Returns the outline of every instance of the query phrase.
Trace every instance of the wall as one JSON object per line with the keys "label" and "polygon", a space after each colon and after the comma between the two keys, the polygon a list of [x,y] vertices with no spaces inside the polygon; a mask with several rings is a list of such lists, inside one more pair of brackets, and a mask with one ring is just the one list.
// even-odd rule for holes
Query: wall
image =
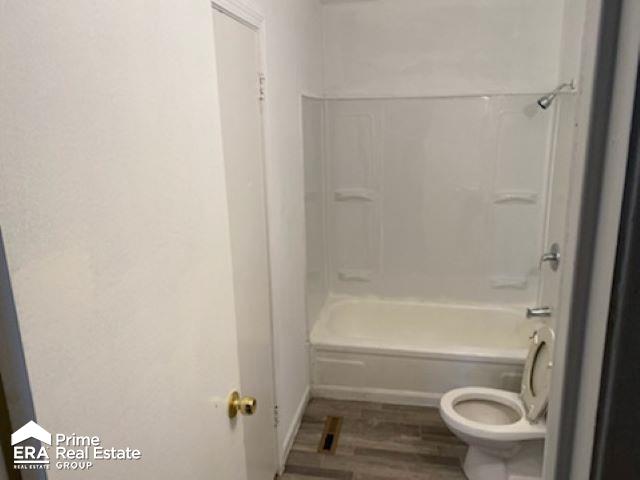
{"label": "wall", "polygon": [[[107,462],[92,470],[91,478],[205,479],[215,471],[224,479],[244,479],[244,462],[241,429],[231,429],[224,407],[228,391],[238,380],[236,352],[223,347],[236,344],[224,174],[220,141],[210,2],[143,1],[90,3],[71,0],[60,5],[48,2],[3,2],[0,20],[0,76],[3,80],[0,92],[0,216],[38,420],[50,431],[100,435],[105,445],[128,446],[143,450],[143,462]],[[87,478],[87,472],[67,473],[51,469],[49,478]]]}
{"label": "wall", "polygon": [[276,397],[278,401],[280,424],[277,432],[282,455],[295,434],[295,422],[300,415],[309,385],[305,292],[305,225],[303,147],[301,113],[301,94],[322,95],[322,41],[321,6],[317,0],[255,0],[256,5],[266,16],[266,88],[265,115],[266,127],[265,144],[273,313],[275,328]]}
{"label": "wall", "polygon": [[375,0],[371,1],[329,0],[324,9],[325,45],[325,88],[328,96],[383,96],[458,95],[504,93],[536,93],[554,88],[557,81],[559,44],[561,33],[563,2],[556,0],[428,0]]}
{"label": "wall", "polygon": [[304,140],[305,205],[306,233],[307,310],[307,317],[310,328],[324,305],[329,293],[328,282],[327,236],[325,225],[326,208],[325,197],[326,190],[325,186],[324,137],[324,101],[320,99],[305,97],[302,104],[302,109]]}

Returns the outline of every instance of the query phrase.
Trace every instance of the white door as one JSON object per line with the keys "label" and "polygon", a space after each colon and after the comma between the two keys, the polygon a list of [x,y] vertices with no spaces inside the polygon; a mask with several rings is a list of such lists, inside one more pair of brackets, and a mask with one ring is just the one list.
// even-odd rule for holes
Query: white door
{"label": "white door", "polygon": [[276,437],[275,432],[269,273],[263,155],[263,145],[259,71],[259,38],[256,31],[223,13],[214,10],[214,25],[224,156],[228,196],[239,351],[241,395],[254,396],[258,402],[256,414],[237,419],[244,426],[248,480],[272,480],[276,471]]}

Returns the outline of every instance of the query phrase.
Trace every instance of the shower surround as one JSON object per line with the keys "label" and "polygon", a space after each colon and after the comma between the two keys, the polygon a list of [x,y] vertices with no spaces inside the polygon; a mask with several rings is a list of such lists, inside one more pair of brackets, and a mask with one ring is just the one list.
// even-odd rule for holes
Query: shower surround
{"label": "shower surround", "polygon": [[546,111],[537,104],[538,97],[577,75],[577,61],[561,63],[562,47],[573,48],[581,31],[566,24],[579,20],[565,2],[524,0],[516,5],[509,1],[329,0],[323,8],[325,97],[302,99],[307,247],[307,304],[311,349],[313,390],[326,396],[435,405],[443,391],[470,384],[518,390],[528,336],[537,324],[524,316],[525,309],[545,297],[538,260],[548,241],[550,200],[557,172],[567,172],[570,164],[574,110],[573,92],[562,92]]}
{"label": "shower surround", "polygon": [[538,293],[538,259],[543,247],[547,190],[554,130],[555,106],[545,111],[536,106],[536,95],[353,100],[305,100],[304,115],[307,167],[308,302],[314,391],[325,396],[435,405],[443,392],[469,382],[487,386],[517,390],[528,338],[537,324],[523,316],[526,306],[535,304]]}
{"label": "shower surround", "polygon": [[554,112],[546,112],[536,107],[536,96],[525,96],[367,100],[327,100],[326,106],[325,137],[326,141],[325,196],[329,288],[333,293],[460,303],[523,304],[534,301],[537,291],[538,260],[543,238],[546,189]]}

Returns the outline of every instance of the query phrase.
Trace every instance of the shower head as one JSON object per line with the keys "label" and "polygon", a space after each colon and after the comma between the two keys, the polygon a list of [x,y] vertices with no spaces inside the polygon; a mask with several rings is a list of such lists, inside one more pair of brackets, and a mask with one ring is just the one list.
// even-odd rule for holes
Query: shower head
{"label": "shower head", "polygon": [[550,93],[541,97],[537,100],[537,103],[542,109],[546,109],[550,107],[553,101],[557,94],[555,93]]}
{"label": "shower head", "polygon": [[568,88],[572,89],[574,88],[573,81],[569,83],[564,83],[560,85],[555,89],[551,92],[541,97],[537,100],[537,104],[543,109],[548,109],[559,92],[568,87]]}

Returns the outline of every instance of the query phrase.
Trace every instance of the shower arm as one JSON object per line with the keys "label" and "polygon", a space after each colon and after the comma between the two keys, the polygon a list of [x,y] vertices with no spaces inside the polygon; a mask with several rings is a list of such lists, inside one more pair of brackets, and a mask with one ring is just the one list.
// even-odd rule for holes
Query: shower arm
{"label": "shower arm", "polygon": [[563,83],[557,87],[551,92],[544,95],[537,100],[537,104],[543,109],[547,110],[546,109],[550,107],[553,101],[558,94],[564,89],[568,87],[573,91],[575,91],[574,79],[567,83]]}
{"label": "shower arm", "polygon": [[570,91],[574,91],[575,89],[574,81],[573,78],[570,82],[566,82],[561,84],[552,91],[551,94],[557,95],[559,93],[563,90],[568,87]]}

